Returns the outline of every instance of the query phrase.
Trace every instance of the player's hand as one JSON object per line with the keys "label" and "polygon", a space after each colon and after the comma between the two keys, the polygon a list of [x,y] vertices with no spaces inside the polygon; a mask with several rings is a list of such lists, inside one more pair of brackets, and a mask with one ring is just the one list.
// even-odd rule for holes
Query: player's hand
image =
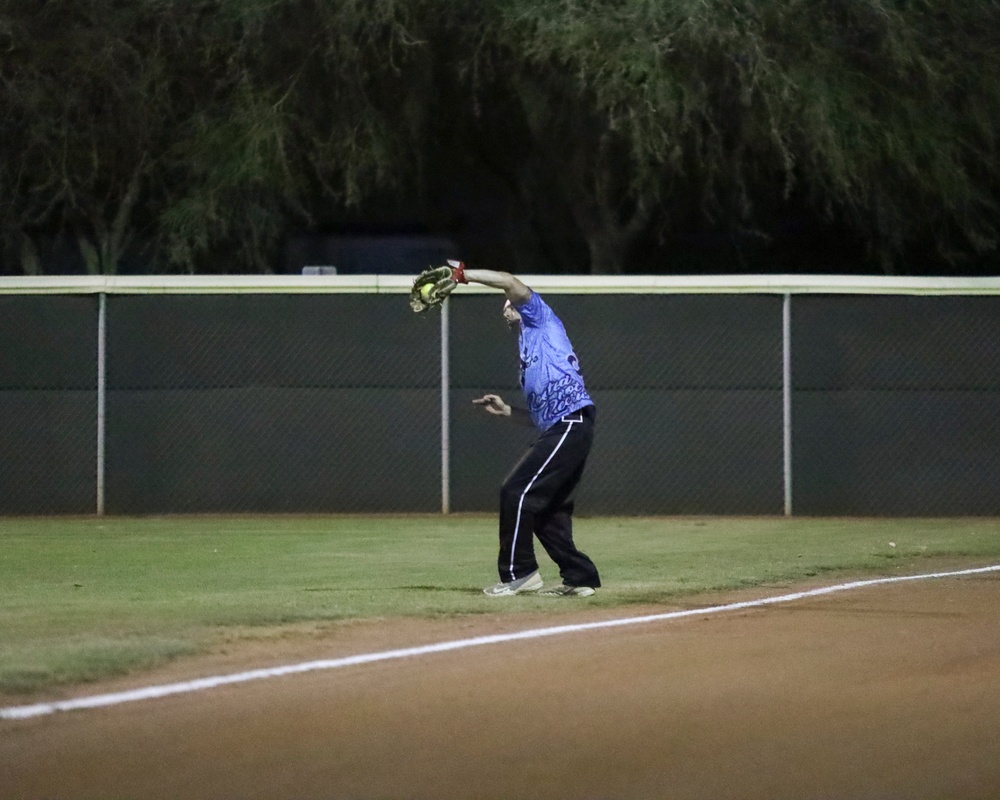
{"label": "player's hand", "polygon": [[512,410],[510,406],[504,402],[502,398],[498,395],[492,394],[487,394],[482,397],[472,400],[473,403],[482,407],[491,414],[499,416],[511,416]]}

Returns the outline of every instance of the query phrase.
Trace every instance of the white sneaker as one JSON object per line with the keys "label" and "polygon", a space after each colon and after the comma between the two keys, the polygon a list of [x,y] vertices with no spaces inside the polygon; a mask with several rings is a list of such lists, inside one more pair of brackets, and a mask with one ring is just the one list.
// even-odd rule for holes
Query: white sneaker
{"label": "white sneaker", "polygon": [[540,592],[541,595],[550,596],[576,596],[585,597],[595,595],[595,588],[584,586],[570,586],[563,584],[558,585],[548,588]]}
{"label": "white sneaker", "polygon": [[501,582],[489,587],[483,588],[483,593],[489,596],[497,597],[502,596],[512,596],[524,592],[535,592],[542,588],[543,582],[537,570],[523,578],[507,582]]}

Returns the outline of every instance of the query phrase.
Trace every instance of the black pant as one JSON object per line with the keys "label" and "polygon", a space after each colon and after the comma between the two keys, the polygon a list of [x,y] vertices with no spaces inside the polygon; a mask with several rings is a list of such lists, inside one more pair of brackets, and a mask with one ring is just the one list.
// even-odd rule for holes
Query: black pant
{"label": "black pant", "polygon": [[500,546],[498,569],[501,581],[509,581],[525,577],[537,569],[532,534],[537,537],[552,560],[558,565],[563,582],[567,585],[597,587],[601,586],[598,571],[592,560],[576,548],[572,535],[573,493],[582,475],[592,442],[596,412],[592,405],[566,416],[539,436],[502,484],[500,506]]}

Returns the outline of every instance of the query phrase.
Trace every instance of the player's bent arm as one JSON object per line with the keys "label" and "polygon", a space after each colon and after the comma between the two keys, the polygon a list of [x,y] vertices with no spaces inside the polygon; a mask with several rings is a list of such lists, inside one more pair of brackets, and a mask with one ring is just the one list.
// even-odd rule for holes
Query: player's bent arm
{"label": "player's bent arm", "polygon": [[467,281],[478,283],[502,290],[513,305],[518,306],[528,301],[533,291],[515,276],[506,272],[483,269],[464,269],[464,275]]}

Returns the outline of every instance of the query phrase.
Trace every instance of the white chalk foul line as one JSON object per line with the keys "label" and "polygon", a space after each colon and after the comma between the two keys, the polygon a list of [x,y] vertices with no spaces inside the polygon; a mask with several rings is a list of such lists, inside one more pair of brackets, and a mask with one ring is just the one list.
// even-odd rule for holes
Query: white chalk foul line
{"label": "white chalk foul line", "polygon": [[862,580],[782,595],[715,606],[636,617],[534,629],[511,633],[469,638],[428,645],[283,666],[208,677],[194,680],[153,686],[122,692],[89,696],[48,703],[0,708],[0,719],[24,719],[66,711],[94,708],[205,690],[222,686],[321,670],[327,670],[396,659],[409,658],[461,649],[605,628],[639,624],[712,614],[790,602],[865,587],[909,581],[972,575],[1000,571],[1000,565],[945,572]]}

